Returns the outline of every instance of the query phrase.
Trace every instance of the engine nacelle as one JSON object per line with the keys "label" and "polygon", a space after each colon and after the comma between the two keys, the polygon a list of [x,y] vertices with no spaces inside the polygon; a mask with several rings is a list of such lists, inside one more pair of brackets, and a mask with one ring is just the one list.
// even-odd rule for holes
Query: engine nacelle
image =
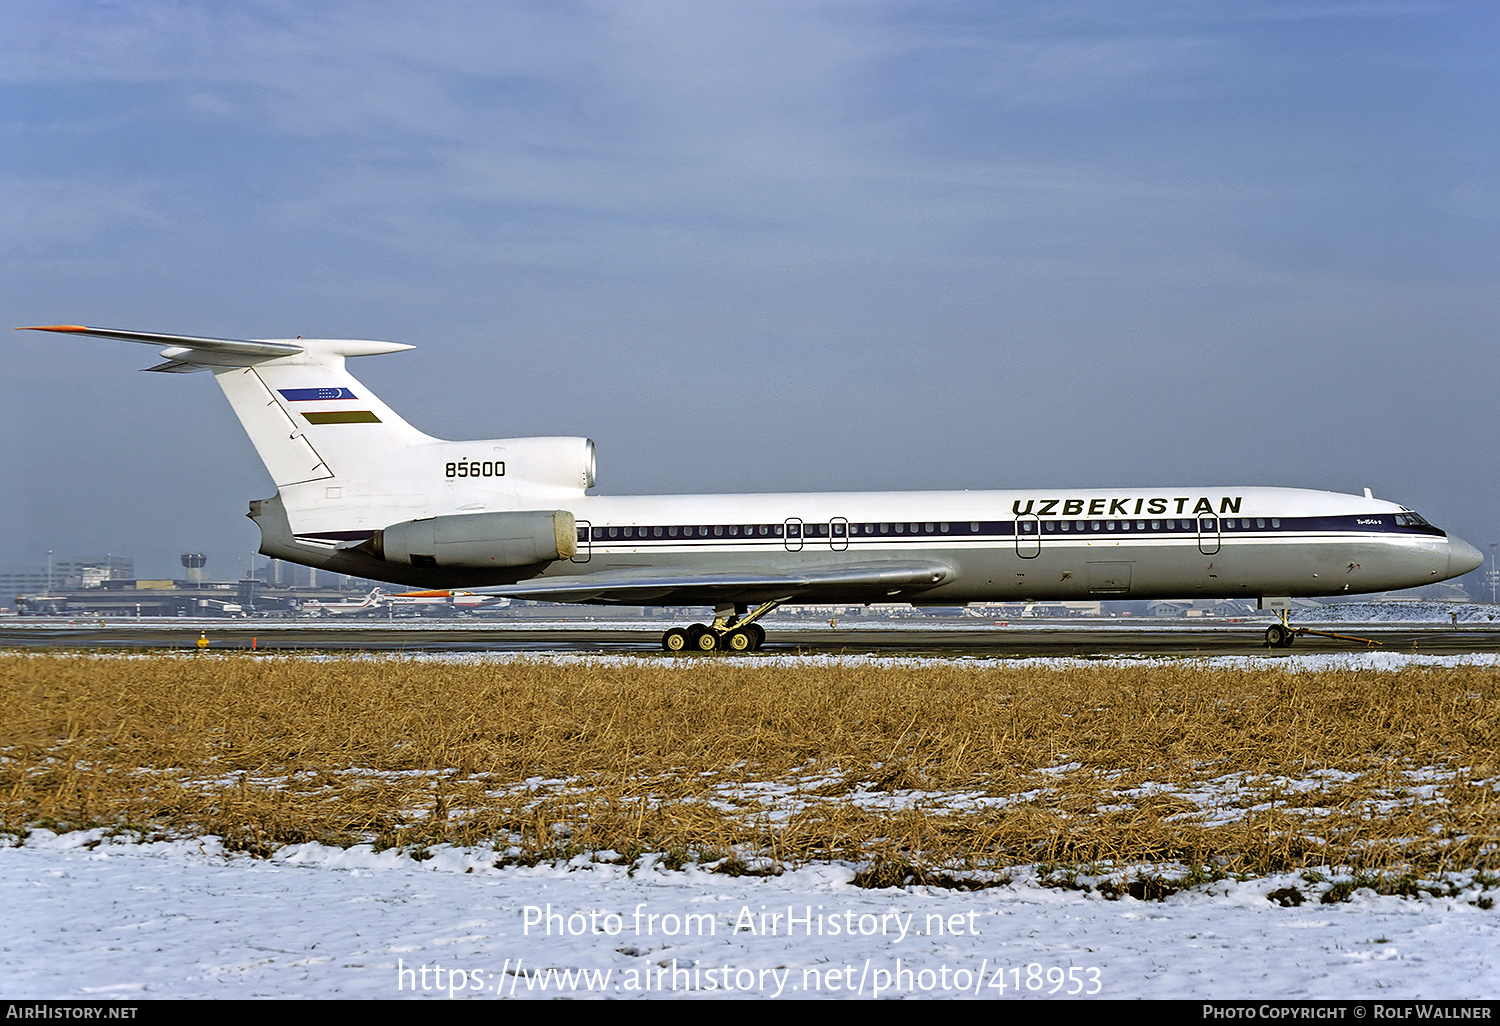
{"label": "engine nacelle", "polygon": [[577,553],[577,531],[574,514],[562,510],[501,512],[443,516],[402,522],[375,533],[368,544],[370,552],[383,560],[423,567],[487,568],[524,566],[571,558]]}

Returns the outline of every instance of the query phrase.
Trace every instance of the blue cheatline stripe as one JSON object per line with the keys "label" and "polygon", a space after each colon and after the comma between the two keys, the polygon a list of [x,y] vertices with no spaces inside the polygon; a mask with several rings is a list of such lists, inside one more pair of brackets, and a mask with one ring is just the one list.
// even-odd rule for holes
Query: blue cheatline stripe
{"label": "blue cheatline stripe", "polygon": [[285,400],[293,402],[337,400],[358,398],[351,389],[344,387],[318,387],[316,388],[295,388],[278,390]]}

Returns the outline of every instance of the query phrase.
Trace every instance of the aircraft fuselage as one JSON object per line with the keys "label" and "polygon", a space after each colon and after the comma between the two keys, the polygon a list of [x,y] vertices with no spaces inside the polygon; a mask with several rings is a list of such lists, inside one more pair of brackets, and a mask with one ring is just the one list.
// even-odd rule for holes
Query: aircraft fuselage
{"label": "aircraft fuselage", "polygon": [[[1313,596],[1378,592],[1445,580],[1478,566],[1481,554],[1396,504],[1376,499],[1311,490],[1258,487],[1031,491],[900,492],[581,497],[569,504],[577,521],[578,553],[538,568],[397,567],[371,558],[349,567],[350,552],[294,543],[261,516],[266,554],[401,583],[434,587],[496,586],[523,582],[536,589],[556,580],[657,567],[711,575],[729,572],[784,573],[918,559],[947,568],[941,583],[888,596],[888,600],[947,605],[976,601],[1138,598]],[[827,601],[880,601],[878,589],[864,584],[819,589]],[[634,595],[597,601],[639,601]]]}

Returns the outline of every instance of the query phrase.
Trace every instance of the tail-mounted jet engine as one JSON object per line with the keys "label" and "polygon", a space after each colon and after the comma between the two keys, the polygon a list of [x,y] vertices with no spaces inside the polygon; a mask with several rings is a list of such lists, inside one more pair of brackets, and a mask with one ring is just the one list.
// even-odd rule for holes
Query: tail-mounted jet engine
{"label": "tail-mounted jet engine", "polygon": [[577,529],[573,513],[560,510],[481,513],[433,517],[399,523],[376,532],[362,547],[384,561],[422,567],[483,568],[524,566],[571,558],[577,553]]}

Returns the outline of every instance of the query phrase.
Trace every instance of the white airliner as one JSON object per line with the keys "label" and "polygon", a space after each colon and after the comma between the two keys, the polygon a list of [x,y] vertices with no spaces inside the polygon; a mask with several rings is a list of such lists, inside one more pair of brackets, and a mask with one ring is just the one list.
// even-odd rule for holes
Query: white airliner
{"label": "white airliner", "polygon": [[302,603],[300,609],[305,614],[336,616],[372,611],[379,608],[384,604],[385,596],[381,588],[375,588],[361,599],[353,600],[338,600],[324,601],[310,600]]}
{"label": "white airliner", "polygon": [[522,599],[601,604],[713,606],[713,623],[668,629],[661,642],[668,651],[754,650],[766,637],[758,620],[784,601],[960,605],[968,602],[1113,598],[1256,598],[1283,609],[1281,623],[1267,630],[1268,645],[1292,643],[1284,609],[1290,597],[1379,592],[1450,579],[1482,565],[1478,549],[1437,529],[1407,507],[1371,497],[1289,488],[1195,486],[1170,488],[644,496],[593,496],[595,454],[589,439],[556,437],[446,441],[416,431],[345,370],[345,358],[399,352],[412,346],[382,341],[313,339],[231,340],[61,325],[35,328],[166,346],[156,372],[212,371],[278,487],[275,496],[250,503],[264,555],[346,574],[425,588],[465,589]]}

